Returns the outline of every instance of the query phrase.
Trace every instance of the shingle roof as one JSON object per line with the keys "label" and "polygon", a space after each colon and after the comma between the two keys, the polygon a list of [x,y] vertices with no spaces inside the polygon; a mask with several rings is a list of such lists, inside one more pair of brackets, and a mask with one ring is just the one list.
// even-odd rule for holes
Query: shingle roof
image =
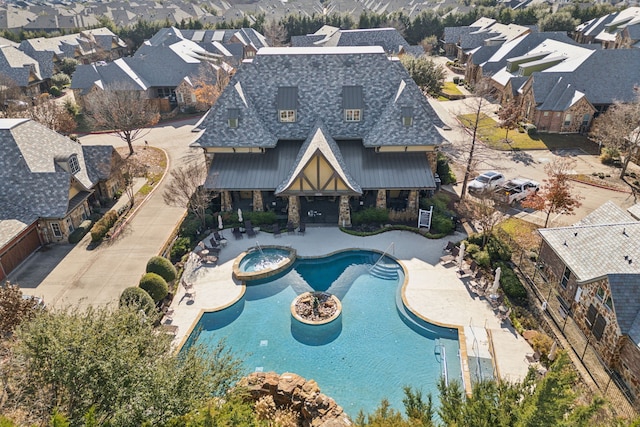
{"label": "shingle roof", "polygon": [[622,334],[627,334],[633,341],[636,345],[640,345],[640,274],[609,274],[608,279],[614,308],[618,325]]}
{"label": "shingle roof", "polygon": [[410,46],[397,29],[393,28],[374,28],[368,29],[346,30],[336,29],[333,31],[324,32],[325,26],[314,34],[292,37],[291,42],[293,47],[308,47],[312,46],[321,47],[350,46],[381,46],[386,52],[396,54],[403,50],[408,52],[422,54],[424,53],[424,49],[419,46]]}
{"label": "shingle roof", "polygon": [[33,223],[38,219],[38,215],[31,211],[25,206],[15,204],[12,200],[4,198],[0,195],[0,248],[2,248],[27,227]]}
{"label": "shingle roof", "polygon": [[[265,48],[260,50],[253,61],[244,63],[235,75],[207,116],[199,125],[203,131],[194,146],[210,147],[241,146],[273,147],[278,140],[305,140],[318,119],[322,119],[332,139],[361,139],[366,146],[401,145],[438,145],[443,140],[435,127],[444,125],[401,64],[388,58],[380,47],[358,48],[338,47],[333,48]],[[361,122],[345,122],[342,106],[342,88],[354,85],[362,85],[365,107]],[[297,86],[299,106],[295,123],[282,123],[277,120],[278,115],[276,102],[278,87]],[[231,108],[239,108],[241,113],[240,126],[234,129],[227,127],[227,111]],[[414,107],[414,126],[402,126],[400,112],[402,107]]]}
{"label": "shingle roof", "polygon": [[[20,87],[29,87],[31,74],[38,80],[42,80],[38,62],[33,58],[13,46],[4,46],[0,48],[0,66],[1,74],[8,78]],[[7,81],[2,84],[6,85]]]}

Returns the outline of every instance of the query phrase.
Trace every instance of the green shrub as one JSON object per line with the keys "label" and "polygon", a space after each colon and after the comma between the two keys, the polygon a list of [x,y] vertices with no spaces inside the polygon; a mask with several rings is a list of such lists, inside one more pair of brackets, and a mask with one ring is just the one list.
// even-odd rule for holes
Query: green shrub
{"label": "green shrub", "polygon": [[369,224],[379,224],[384,223],[389,221],[389,212],[385,209],[379,208],[375,208],[371,207],[358,212],[352,213],[352,222],[354,225]]}
{"label": "green shrub", "polygon": [[460,81],[460,77],[456,76],[454,76],[453,79],[453,83],[457,85],[458,85]]}
{"label": "green shrub", "polygon": [[155,273],[146,273],[140,280],[139,286],[149,294],[156,304],[167,296],[168,292],[168,286],[165,280],[159,275]]}
{"label": "green shrub", "polygon": [[504,262],[500,262],[496,264],[501,268],[500,284],[504,293],[512,303],[522,306],[527,306],[527,292],[514,271]]}
{"label": "green shrub", "polygon": [[253,226],[258,226],[274,224],[276,221],[276,213],[272,211],[268,211],[262,212],[254,211],[256,212],[249,212],[243,213],[243,220],[250,220]]}
{"label": "green shrub", "polygon": [[533,135],[537,134],[537,128],[535,125],[531,124],[527,124],[526,126],[527,134],[529,135]]}
{"label": "green shrub", "polygon": [[600,160],[602,164],[611,166],[620,158],[620,154],[618,150],[614,148],[606,147],[602,149],[600,156]]}
{"label": "green shrub", "polygon": [[62,73],[56,73],[58,74],[54,74],[51,78],[51,81],[52,85],[59,88],[63,88],[69,86],[71,83],[71,79],[68,74]]}
{"label": "green shrub", "polygon": [[171,261],[163,257],[159,256],[153,256],[148,262],[146,268],[146,273],[155,273],[162,277],[166,282],[171,282],[176,279],[177,275],[177,271]]}
{"label": "green shrub", "polygon": [[95,223],[91,229],[92,242],[97,242],[103,239],[107,233],[113,226],[116,222],[118,218],[117,212],[110,210],[101,218]]}
{"label": "green shrub", "polygon": [[119,304],[120,307],[131,306],[144,310],[147,315],[153,314],[155,309],[155,305],[154,301],[148,293],[143,289],[139,287],[127,287],[122,293],[120,297]]}
{"label": "green shrub", "polygon": [[188,215],[181,224],[180,229],[180,235],[182,236],[191,238],[193,240],[197,240],[195,239],[197,232],[201,226],[201,221],[192,215]]}
{"label": "green shrub", "polygon": [[467,254],[472,255],[480,251],[480,247],[476,244],[473,244],[471,243],[466,246],[466,253],[469,253]]}
{"label": "green shrub", "polygon": [[74,102],[68,99],[67,99],[64,104],[65,108],[68,113],[74,117],[78,116],[80,112],[80,107]]}
{"label": "green shrub", "polygon": [[491,266],[490,259],[488,252],[484,250],[480,251],[478,251],[471,256],[475,260],[478,265],[484,268],[488,268]]}
{"label": "green shrub", "polygon": [[456,178],[455,174],[449,165],[449,161],[447,157],[439,152],[437,162],[437,168],[436,170],[440,178],[443,185],[456,183]]}
{"label": "green shrub", "polygon": [[50,94],[55,97],[57,97],[61,96],[62,92],[60,88],[56,86],[51,86],[49,89],[49,94]]}
{"label": "green shrub", "polygon": [[172,261],[177,261],[181,259],[186,253],[190,252],[191,248],[191,239],[188,237],[179,237],[174,243],[171,249],[170,256]]}
{"label": "green shrub", "polygon": [[70,235],[68,239],[69,243],[75,244],[79,242],[86,234],[92,226],[92,220],[84,220]]}
{"label": "green shrub", "polygon": [[494,236],[491,236],[487,242],[486,249],[489,254],[492,263],[499,261],[510,261],[511,259],[512,253],[511,249],[507,243],[501,240]]}
{"label": "green shrub", "polygon": [[434,233],[438,233],[449,234],[453,232],[455,228],[454,222],[451,218],[451,216],[446,216],[436,212],[434,212],[431,222],[431,227],[430,232]]}

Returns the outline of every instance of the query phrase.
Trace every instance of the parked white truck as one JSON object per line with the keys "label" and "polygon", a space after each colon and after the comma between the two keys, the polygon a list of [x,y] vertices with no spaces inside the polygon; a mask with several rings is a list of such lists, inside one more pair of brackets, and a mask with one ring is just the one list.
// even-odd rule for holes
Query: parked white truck
{"label": "parked white truck", "polygon": [[539,189],[539,183],[535,181],[523,178],[515,178],[517,179],[512,179],[501,184],[496,188],[493,194],[494,198],[496,201],[512,205],[536,193]]}

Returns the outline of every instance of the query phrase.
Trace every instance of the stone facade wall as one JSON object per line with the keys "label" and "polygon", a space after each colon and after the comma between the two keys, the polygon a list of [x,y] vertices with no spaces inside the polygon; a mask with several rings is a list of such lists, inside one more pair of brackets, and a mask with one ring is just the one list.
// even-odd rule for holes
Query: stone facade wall
{"label": "stone facade wall", "polygon": [[433,174],[437,173],[437,152],[435,151],[429,151],[431,152],[426,152],[426,156],[430,167]]}
{"label": "stone facade wall", "polygon": [[239,382],[239,386],[247,389],[255,401],[267,395],[271,395],[276,405],[288,407],[300,414],[299,426],[308,427],[342,427],[353,425],[343,410],[333,399],[321,393],[317,383],[313,380],[306,380],[298,375],[291,373],[284,373],[280,375],[273,372],[255,372],[244,378]]}
{"label": "stone facade wall", "polygon": [[380,189],[377,191],[376,204],[376,208],[385,209],[387,208],[386,194],[386,190],[384,189]]}
{"label": "stone facade wall", "polygon": [[299,196],[289,196],[288,201],[288,222],[292,222],[296,228],[300,225],[300,207]]}
{"label": "stone facade wall", "polygon": [[221,211],[225,211],[228,212],[232,210],[232,199],[229,191],[223,191],[220,193],[221,205]]}
{"label": "stone facade wall", "polygon": [[565,301],[571,305],[577,289],[576,279],[573,273],[570,276],[566,287],[563,288],[560,283],[564,273],[565,265],[564,263],[551,248],[547,243],[543,241],[540,251],[539,260],[543,265],[543,271],[550,282],[559,292]]}
{"label": "stone facade wall", "polygon": [[407,202],[407,206],[406,210],[408,211],[417,213],[418,211],[418,191],[416,190],[410,190],[408,195]]}
{"label": "stone facade wall", "polygon": [[350,196],[346,195],[341,195],[339,203],[339,213],[338,226],[350,227],[352,225],[351,222],[350,206],[349,204]]}
{"label": "stone facade wall", "polygon": [[620,341],[619,361],[616,365],[616,369],[620,374],[635,397],[640,396],[640,350],[637,345],[627,336],[623,336]]}
{"label": "stone facade wall", "polygon": [[264,211],[264,207],[263,203],[262,192],[258,190],[254,190],[253,193],[253,211],[261,212]]}

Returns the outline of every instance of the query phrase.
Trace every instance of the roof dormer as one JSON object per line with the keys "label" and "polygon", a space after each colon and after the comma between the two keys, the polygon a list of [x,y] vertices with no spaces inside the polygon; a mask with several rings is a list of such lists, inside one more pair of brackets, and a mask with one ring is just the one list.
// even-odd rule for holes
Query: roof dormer
{"label": "roof dormer", "polygon": [[77,174],[81,169],[78,157],[76,153],[69,155],[64,155],[56,156],[54,160],[57,165],[67,172],[71,173],[73,175]]}

